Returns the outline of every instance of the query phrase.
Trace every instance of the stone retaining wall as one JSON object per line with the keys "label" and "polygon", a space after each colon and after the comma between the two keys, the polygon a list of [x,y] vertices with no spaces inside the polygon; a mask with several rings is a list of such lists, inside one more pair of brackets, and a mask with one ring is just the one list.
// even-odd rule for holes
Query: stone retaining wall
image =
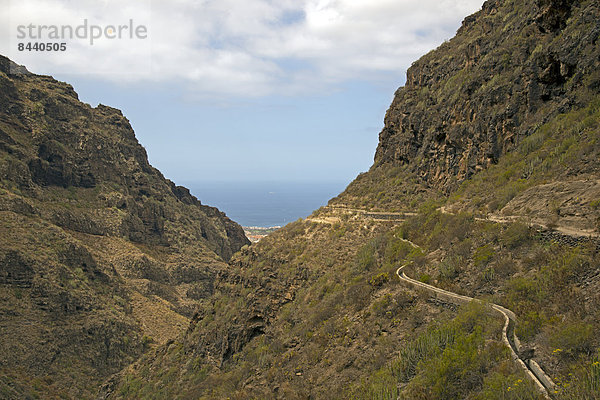
{"label": "stone retaining wall", "polygon": [[553,241],[565,245],[574,247],[582,245],[595,244],[596,249],[600,251],[600,238],[596,237],[576,236],[569,235],[565,234],[555,231],[544,229],[546,230],[538,230],[538,234],[542,240]]}

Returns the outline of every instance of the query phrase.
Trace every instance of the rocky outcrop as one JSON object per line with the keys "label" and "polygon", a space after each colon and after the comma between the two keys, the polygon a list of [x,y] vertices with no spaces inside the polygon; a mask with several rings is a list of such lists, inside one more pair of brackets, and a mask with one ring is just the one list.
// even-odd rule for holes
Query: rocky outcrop
{"label": "rocky outcrop", "polygon": [[517,4],[509,1],[491,0],[486,2],[480,12],[466,19],[455,37],[413,64],[407,73],[406,85],[398,90],[386,116],[375,158],[374,169],[407,166],[426,184],[447,192],[477,172],[493,164],[548,119],[571,108],[585,105],[588,92],[599,93],[600,75],[596,68],[600,52],[597,42],[600,31],[600,6],[595,1],[551,0],[528,0]]}
{"label": "rocky outcrop", "polygon": [[30,288],[33,283],[34,271],[30,262],[24,259],[21,254],[15,251],[9,251],[0,263],[0,284],[4,284],[22,288]]}
{"label": "rocky outcrop", "polygon": [[[71,86],[48,77],[32,74],[0,55],[0,238],[0,375],[5,367],[16,374],[14,386],[28,386],[28,380],[42,378],[57,383],[53,385],[63,398],[92,398],[100,383],[135,360],[153,344],[159,344],[179,334],[200,306],[213,294],[216,276],[233,254],[249,243],[241,227],[215,208],[204,205],[186,189],[175,185],[149,164],[145,149],[138,143],[131,125],[119,110],[103,105],[93,108],[81,102]],[[0,391],[4,394],[5,382],[0,379]]]}
{"label": "rocky outcrop", "polygon": [[[237,312],[233,320],[220,320],[218,326],[207,329],[202,320],[213,319],[218,307],[212,304],[198,312],[193,318],[185,338],[185,342],[190,351],[212,360],[220,366],[234,355],[240,352],[243,347],[254,338],[264,334],[268,326],[276,317],[281,307],[294,299],[295,293],[307,279],[308,273],[307,268],[298,268],[292,276],[283,277],[280,271],[287,262],[282,259],[265,258],[252,247],[245,247],[231,263],[231,268],[221,270],[215,281],[215,287],[216,291],[235,297],[239,296],[239,300],[243,305]],[[248,275],[243,271],[254,267],[258,262],[263,266],[258,270],[254,270],[252,275]],[[251,292],[245,297],[240,295],[236,290],[247,290]]]}
{"label": "rocky outcrop", "polygon": [[146,151],[137,141],[131,125],[119,110],[103,105],[93,108],[80,102],[72,87],[48,77],[26,74],[10,75],[12,62],[2,56],[0,64],[2,74],[0,81],[1,102],[6,104],[0,123],[0,147],[9,156],[0,166],[0,179],[13,182],[26,196],[44,201],[44,190],[51,187],[69,188],[72,192],[78,189],[95,189],[99,194],[90,203],[98,208],[114,207],[122,211],[118,229],[111,230],[98,218],[93,218],[86,212],[80,213],[68,209],[54,210],[49,218],[58,225],[69,229],[97,235],[116,234],[124,235],[134,242],[169,245],[167,222],[176,223],[179,214],[191,215],[190,224],[197,226],[198,239],[226,260],[248,242],[241,228],[216,209],[202,205],[187,189],[176,186],[148,163]]}
{"label": "rocky outcrop", "polygon": [[536,22],[539,28],[543,33],[548,32],[555,32],[565,28],[566,22],[571,14],[571,10],[576,0],[539,0],[535,3],[539,9],[539,13],[536,17]]}

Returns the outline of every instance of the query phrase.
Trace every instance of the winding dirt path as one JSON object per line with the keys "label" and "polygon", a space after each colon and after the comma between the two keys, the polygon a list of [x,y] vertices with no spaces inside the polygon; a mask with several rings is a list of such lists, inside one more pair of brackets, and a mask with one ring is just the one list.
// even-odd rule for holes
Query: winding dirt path
{"label": "winding dirt path", "polygon": [[[503,216],[495,214],[490,214],[483,218],[479,217],[475,218],[476,221],[491,222],[505,224],[507,223],[522,222],[526,224],[530,227],[539,228],[550,230],[548,226],[541,221],[536,219],[528,221],[526,217],[517,215]],[[564,235],[575,237],[594,238],[600,238],[600,233],[590,230],[584,230],[573,227],[560,225],[553,228],[552,229]],[[448,210],[444,205],[438,209],[441,213],[451,215],[456,215],[456,213]]]}
{"label": "winding dirt path", "polygon": [[[339,211],[351,214],[357,214],[375,221],[383,221],[402,222],[408,218],[418,214],[414,212],[388,212],[372,211],[348,207],[344,205],[329,205],[324,208],[334,211]],[[525,223],[529,226],[549,230],[551,229],[540,220],[533,220],[527,221],[526,217],[517,215],[505,216],[490,214],[484,218],[480,217],[475,217],[475,221],[491,222],[504,224],[508,223],[521,222]],[[590,230],[584,230],[573,227],[560,225],[553,228],[553,230],[564,235],[571,236],[577,238],[589,238],[600,239],[600,233]],[[332,217],[314,218],[309,217],[308,219],[314,222],[325,223],[332,223],[339,222],[339,218],[331,216]],[[448,210],[444,205],[438,209],[441,213],[451,215],[456,215],[456,213]]]}
{"label": "winding dirt path", "polygon": [[418,215],[417,213],[411,212],[383,212],[352,208],[344,205],[330,205],[323,207],[332,212],[330,215],[315,217],[317,216],[309,216],[306,221],[332,225],[341,222],[342,220],[339,215],[341,213],[359,215],[364,218],[377,222],[404,222],[409,217]]}

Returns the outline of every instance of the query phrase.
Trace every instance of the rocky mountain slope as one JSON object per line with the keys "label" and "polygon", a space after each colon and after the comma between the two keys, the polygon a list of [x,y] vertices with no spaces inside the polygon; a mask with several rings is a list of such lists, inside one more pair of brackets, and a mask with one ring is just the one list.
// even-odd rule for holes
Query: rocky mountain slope
{"label": "rocky mountain slope", "polygon": [[[381,133],[373,167],[349,186],[338,202],[353,204],[367,204],[382,208],[400,208],[410,206],[403,201],[408,197],[418,200],[433,195],[444,195],[456,189],[460,183],[498,162],[501,157],[514,149],[541,126],[560,114],[587,106],[592,101],[600,86],[600,75],[597,69],[599,53],[598,3],[593,1],[545,0],[521,2],[505,1],[485,1],[480,12],[465,19],[455,37],[414,63],[407,73],[407,84],[398,90],[385,118],[385,126]],[[598,173],[598,165],[592,157],[573,164],[564,164],[561,180]],[[528,179],[536,169],[548,167],[539,156],[530,162],[523,178]]]}
{"label": "rocky mountain slope", "polygon": [[[0,398],[21,398],[47,392],[78,398],[92,398],[102,381],[136,359],[149,348],[173,338],[186,328],[197,307],[213,293],[215,277],[233,254],[248,242],[241,227],[214,208],[203,205],[184,188],[175,185],[149,164],[145,150],[138,142],[128,121],[118,110],[102,105],[94,108],[80,102],[71,86],[48,77],[31,74],[0,56],[0,270]],[[10,74],[11,66],[21,70],[21,74]]]}
{"label": "rocky mountain slope", "polygon": [[558,384],[553,397],[563,399],[600,398],[599,342],[593,333],[600,328],[599,266],[600,200],[598,193],[600,146],[600,46],[600,4],[590,0],[489,0],[477,14],[467,17],[455,37],[415,63],[408,72],[407,85],[399,89],[386,117],[373,167],[354,181],[346,191],[305,220],[295,222],[237,254],[215,282],[215,294],[194,317],[185,335],[147,355],[110,382],[101,393],[107,398],[191,398],[332,399],[538,399],[542,397],[501,343],[502,322],[477,305],[461,308],[431,300],[424,294],[401,285],[394,273],[399,266],[410,262],[412,277],[455,292],[499,304],[516,312],[516,330],[528,352]]}

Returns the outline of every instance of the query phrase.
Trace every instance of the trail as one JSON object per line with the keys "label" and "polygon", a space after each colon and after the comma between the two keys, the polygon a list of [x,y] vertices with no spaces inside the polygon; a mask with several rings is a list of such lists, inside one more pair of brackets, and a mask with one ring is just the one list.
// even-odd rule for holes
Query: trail
{"label": "trail", "polygon": [[[600,239],[600,233],[590,230],[579,229],[574,227],[561,225],[551,228],[539,220],[533,220],[527,221],[525,217],[521,216],[503,216],[491,214],[484,218],[480,217],[475,218],[476,221],[500,223],[505,224],[517,222],[522,222],[531,227],[552,230],[564,235],[576,238],[581,238]],[[417,215],[417,212],[384,212],[353,208],[343,205],[329,205],[324,208],[334,212],[338,211],[348,214],[353,214],[358,215],[376,222],[402,222],[409,218]],[[338,217],[331,215],[323,217],[307,217],[308,221],[326,224],[333,224],[342,220]],[[444,206],[437,208],[441,213],[451,215],[456,215],[456,213],[450,211]]]}
{"label": "trail", "polygon": [[410,212],[384,212],[372,211],[361,209],[351,208],[344,205],[329,205],[324,207],[332,213],[325,216],[311,216],[306,219],[307,221],[325,224],[334,224],[343,221],[340,217],[335,215],[342,213],[347,215],[351,214],[377,222],[404,222],[409,217],[416,216],[418,213]]}
{"label": "trail", "polygon": [[[502,216],[494,214],[490,214],[483,218],[479,217],[474,219],[478,221],[499,223],[504,224],[518,222],[526,223],[529,227],[551,230],[546,224],[539,220],[527,220],[527,218],[523,216]],[[587,238],[600,238],[600,233],[597,233],[591,230],[584,230],[573,227],[559,225],[551,229],[565,235],[580,238],[582,237]],[[456,213],[448,210],[444,205],[438,209],[441,213],[451,215],[456,215]]]}

